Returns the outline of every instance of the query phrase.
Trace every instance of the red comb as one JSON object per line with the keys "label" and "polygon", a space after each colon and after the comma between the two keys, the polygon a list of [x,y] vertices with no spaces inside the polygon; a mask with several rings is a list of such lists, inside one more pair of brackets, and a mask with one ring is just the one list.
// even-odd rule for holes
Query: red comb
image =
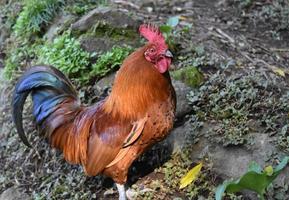
{"label": "red comb", "polygon": [[144,24],[140,26],[139,31],[141,35],[145,38],[151,43],[156,43],[164,47],[165,48],[167,48],[167,45],[166,45],[164,36],[163,36],[158,27],[150,24]]}

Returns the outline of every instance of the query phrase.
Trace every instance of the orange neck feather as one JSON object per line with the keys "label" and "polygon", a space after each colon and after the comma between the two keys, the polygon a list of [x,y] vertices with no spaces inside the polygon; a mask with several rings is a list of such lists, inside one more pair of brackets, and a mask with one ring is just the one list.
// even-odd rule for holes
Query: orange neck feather
{"label": "orange neck feather", "polygon": [[109,96],[104,104],[104,111],[114,116],[118,116],[125,119],[136,119],[144,117],[149,107],[153,104],[157,102],[165,101],[169,97],[171,88],[171,84],[170,79],[168,74],[162,74],[158,72],[155,68],[152,63],[148,62],[144,57],[144,47],[132,53],[124,62],[122,66],[118,72],[115,79],[111,94]]}

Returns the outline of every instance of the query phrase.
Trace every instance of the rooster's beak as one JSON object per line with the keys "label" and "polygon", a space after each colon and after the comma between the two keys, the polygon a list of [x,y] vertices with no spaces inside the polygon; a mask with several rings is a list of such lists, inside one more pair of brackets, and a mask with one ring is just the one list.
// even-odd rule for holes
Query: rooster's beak
{"label": "rooster's beak", "polygon": [[165,55],[166,57],[173,58],[173,54],[170,52],[172,51],[166,50]]}

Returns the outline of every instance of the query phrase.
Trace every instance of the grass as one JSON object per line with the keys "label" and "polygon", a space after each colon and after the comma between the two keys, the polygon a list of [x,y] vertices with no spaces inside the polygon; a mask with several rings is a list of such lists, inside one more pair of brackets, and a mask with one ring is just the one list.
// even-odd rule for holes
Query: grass
{"label": "grass", "polygon": [[43,26],[48,24],[62,7],[64,4],[64,0],[48,0],[44,1],[40,0],[25,0],[23,8],[17,19],[15,24],[13,27],[15,35],[19,37],[27,37],[31,35],[32,34],[39,33],[43,27]]}

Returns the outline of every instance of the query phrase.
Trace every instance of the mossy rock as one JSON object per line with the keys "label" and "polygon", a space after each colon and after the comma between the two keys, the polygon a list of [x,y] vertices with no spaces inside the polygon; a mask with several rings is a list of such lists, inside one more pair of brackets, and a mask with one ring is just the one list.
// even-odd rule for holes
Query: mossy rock
{"label": "mossy rock", "polygon": [[198,87],[203,83],[204,79],[204,78],[203,74],[199,71],[197,67],[192,66],[188,66],[190,67],[187,67],[177,70],[173,72],[172,73],[173,78],[177,79],[175,80],[180,80],[182,81],[189,86],[194,88]]}

